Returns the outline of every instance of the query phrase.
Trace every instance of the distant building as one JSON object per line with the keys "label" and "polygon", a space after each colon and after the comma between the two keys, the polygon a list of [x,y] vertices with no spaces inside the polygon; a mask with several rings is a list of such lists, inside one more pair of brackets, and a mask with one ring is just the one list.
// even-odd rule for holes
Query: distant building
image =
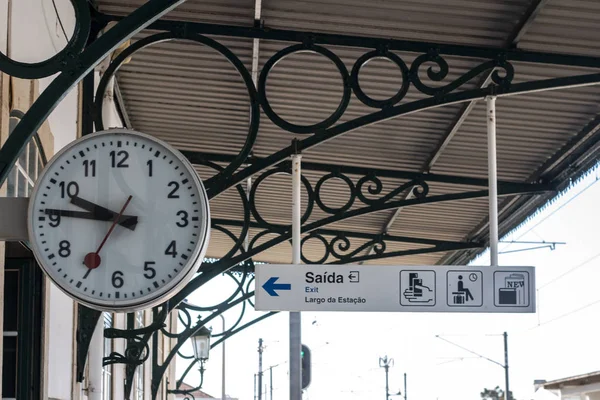
{"label": "distant building", "polygon": [[534,380],[534,394],[531,400],[559,400],[558,395],[551,391],[543,388],[547,381],[545,380]]}
{"label": "distant building", "polygon": [[[600,371],[590,373],[541,383],[539,383],[540,389],[536,393],[543,391],[552,393],[556,396],[555,398],[562,400],[600,400]],[[546,400],[546,398],[550,399],[550,397],[540,398],[538,400]]]}

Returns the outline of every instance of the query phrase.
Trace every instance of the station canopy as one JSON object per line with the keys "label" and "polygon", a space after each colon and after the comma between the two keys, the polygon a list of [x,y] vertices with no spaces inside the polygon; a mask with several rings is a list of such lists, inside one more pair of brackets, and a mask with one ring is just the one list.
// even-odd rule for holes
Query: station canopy
{"label": "station canopy", "polygon": [[[488,53],[501,65],[502,49],[541,53],[540,59],[509,60],[515,72],[512,84],[600,73],[600,2],[588,0],[413,0],[389,1],[330,0],[320,1],[278,0],[189,0],[165,16],[163,21],[190,21],[238,57],[256,83],[267,62],[281,49],[309,41],[323,33],[339,41],[321,46],[340,58],[349,74],[358,59],[368,52],[393,53],[409,70],[421,55],[431,57],[417,72],[428,87],[439,88],[458,79],[488,60]],[[392,208],[340,220],[319,229],[328,244],[341,231],[348,241],[338,239],[333,250],[367,256],[382,250],[373,238],[378,235],[419,240],[385,242],[385,253],[394,252],[402,256],[362,261],[373,264],[456,264],[468,262],[486,246],[488,238],[488,197],[451,199],[453,194],[486,189],[487,169],[486,99],[445,104],[442,96],[440,104],[354,128],[344,134],[302,150],[303,174],[314,190],[321,177],[333,174],[320,185],[319,201],[330,209],[342,208],[359,191],[375,199],[409,183],[392,198],[408,201],[419,197],[419,190],[427,190],[426,197],[445,195],[451,200],[421,204],[416,200],[399,209]],[[117,72],[119,107],[128,127],[164,139],[196,162],[199,175],[205,182],[217,172],[201,160],[225,167],[243,149],[248,133],[252,106],[246,85],[232,64],[212,48],[187,39],[155,43],[134,53]],[[501,235],[511,231],[572,182],[594,166],[598,158],[600,86],[586,85],[497,97],[497,139],[498,179],[506,183],[550,185],[552,190],[504,196],[499,201]],[[278,116],[293,125],[313,125],[328,118],[339,106],[349,85],[326,53],[297,51],[274,65],[266,83],[269,104]],[[291,224],[291,180],[288,174],[273,174],[261,180],[262,171],[239,183],[245,191],[259,180],[253,203],[262,220],[253,215],[248,238],[250,242],[267,227]],[[383,101],[397,95],[407,77],[393,56],[372,58],[360,68],[359,86],[369,99]],[[273,123],[261,107],[258,134],[251,153],[238,171],[293,145],[292,139],[304,140],[322,133],[294,134]],[[210,199],[211,214],[214,222],[239,236],[244,215],[240,194],[234,187]],[[378,111],[385,112],[393,105],[371,108],[352,93],[347,109],[329,129]],[[145,3],[141,0],[96,0],[100,13],[123,17]],[[291,247],[287,240],[256,255],[254,261],[290,263]],[[221,230],[213,229],[207,257],[222,258],[232,246],[232,239]],[[489,67],[450,90],[450,94],[487,87],[492,81]],[[308,260],[322,260],[325,243],[316,237],[306,241],[302,251]],[[412,84],[396,106],[433,97]],[[360,38],[394,39],[403,50],[374,48]],[[437,242],[480,244],[469,248],[419,252]],[[315,204],[307,224],[335,214]],[[448,74],[439,82],[434,78],[441,65],[432,61],[438,52],[448,66]],[[135,36],[130,45],[160,31],[148,28]],[[276,230],[255,239],[255,246],[278,234]],[[356,199],[345,213],[367,205]],[[311,32],[315,35],[302,35],[294,42],[294,32]],[[328,253],[327,262],[345,260]],[[563,55],[559,62],[551,58],[553,54]],[[310,199],[303,193],[303,208]],[[443,178],[427,180],[431,174]],[[274,33],[283,32],[280,41]],[[427,187],[420,186],[421,175]],[[507,72],[499,69],[500,79]]]}

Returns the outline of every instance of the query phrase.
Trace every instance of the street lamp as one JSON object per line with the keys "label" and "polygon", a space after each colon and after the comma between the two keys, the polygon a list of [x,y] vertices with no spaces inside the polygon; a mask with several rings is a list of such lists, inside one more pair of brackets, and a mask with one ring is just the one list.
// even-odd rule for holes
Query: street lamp
{"label": "street lamp", "polygon": [[[178,381],[175,389],[167,389],[167,393],[172,394],[183,394],[189,396],[195,391],[201,389],[203,385],[203,376],[205,371],[204,364],[209,358],[210,346],[211,330],[203,326],[191,337],[194,356],[199,365],[200,378],[200,382],[197,387],[188,389],[178,389],[181,385],[183,378]],[[184,375],[187,374],[187,369]],[[189,370],[192,364],[190,364]]]}
{"label": "street lamp", "polygon": [[211,331],[207,328],[203,326],[191,337],[194,354],[195,358],[202,363],[209,359],[210,345]]}
{"label": "street lamp", "polygon": [[388,378],[389,368],[394,366],[394,360],[391,358],[388,359],[387,355],[382,358],[381,356],[379,359],[379,366],[385,369],[385,377],[386,382],[385,386],[386,394],[386,400],[389,400],[390,395],[389,392]]}

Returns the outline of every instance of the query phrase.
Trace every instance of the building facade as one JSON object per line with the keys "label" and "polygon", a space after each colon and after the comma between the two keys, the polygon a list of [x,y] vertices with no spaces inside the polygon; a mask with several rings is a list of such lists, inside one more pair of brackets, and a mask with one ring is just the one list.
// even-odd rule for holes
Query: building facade
{"label": "building facade", "polygon": [[[94,333],[82,382],[77,380],[77,304],[62,292],[44,276],[25,243],[0,241],[0,298],[3,302],[0,324],[2,331],[0,359],[2,386],[1,399],[51,399],[60,400],[75,399],[104,400],[124,398],[125,365],[121,364],[103,366],[103,358],[114,352],[124,352],[126,340],[110,340],[103,337],[103,328],[112,327],[125,329],[127,325],[127,314],[104,313]],[[26,0],[0,2],[0,51],[14,60],[25,62],[36,62],[46,59],[64,47],[75,25],[73,10],[68,0],[55,2]],[[82,131],[81,84],[69,94],[47,120],[14,166],[6,183],[0,189],[0,197],[29,197],[38,175],[48,160],[65,145],[79,137]],[[12,129],[54,77],[37,80],[23,80],[0,73],[0,145],[5,142]],[[151,369],[148,361],[136,370],[131,399],[142,400],[151,398]],[[122,123],[113,103],[112,94],[106,96],[106,117],[110,127],[123,127]],[[150,310],[137,312],[132,316],[136,328],[151,324],[152,317]],[[157,349],[159,362],[171,345],[171,339],[160,334]],[[163,382],[158,399],[175,398],[166,394],[166,386]],[[165,380],[175,381],[174,365],[166,375]],[[176,319],[166,321],[168,330],[175,330]],[[95,75],[98,81],[102,70],[100,66]]]}

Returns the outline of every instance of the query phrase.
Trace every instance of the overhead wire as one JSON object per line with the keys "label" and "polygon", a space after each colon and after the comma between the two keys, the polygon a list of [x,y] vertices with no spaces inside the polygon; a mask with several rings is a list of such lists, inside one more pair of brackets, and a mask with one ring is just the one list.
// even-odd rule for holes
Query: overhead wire
{"label": "overhead wire", "polygon": [[64,36],[68,44],[69,40],[69,39],[65,29],[61,18],[55,0],[52,0],[53,7],[58,21]]}
{"label": "overhead wire", "polygon": [[597,258],[600,257],[600,251],[592,256],[580,263],[576,265],[562,274],[552,279],[539,287],[538,290],[542,289],[546,287],[576,270],[586,265]]}
{"label": "overhead wire", "polygon": [[529,329],[529,331],[536,329],[542,326],[556,321],[586,309],[597,304],[600,304],[600,299],[594,301],[576,309],[570,311],[561,315],[546,321],[540,323],[536,326]]}

